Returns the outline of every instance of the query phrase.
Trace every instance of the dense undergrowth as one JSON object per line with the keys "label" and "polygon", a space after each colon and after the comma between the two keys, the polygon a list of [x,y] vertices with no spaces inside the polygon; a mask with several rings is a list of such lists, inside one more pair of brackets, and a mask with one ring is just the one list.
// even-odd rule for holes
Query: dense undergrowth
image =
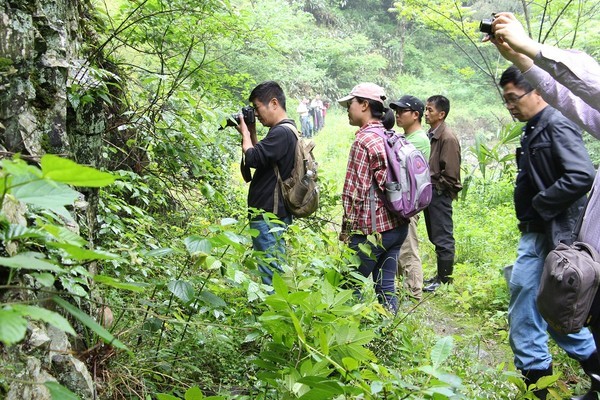
{"label": "dense undergrowth", "polygon": [[[511,204],[512,164],[487,165],[504,171],[493,180],[483,179],[480,173],[471,173],[465,195],[455,204],[455,232],[457,243],[457,261],[454,284],[415,304],[399,289],[402,307],[396,316],[390,315],[377,301],[370,282],[355,273],[357,258],[338,240],[339,212],[339,181],[332,180],[343,168],[353,132],[342,115],[331,113],[326,129],[317,136],[317,158],[322,161],[323,206],[315,216],[297,221],[285,232],[288,253],[283,275],[277,275],[272,288],[261,285],[256,266],[263,255],[252,251],[244,204],[244,185],[233,181],[229,193],[182,189],[176,205],[168,201],[176,192],[159,190],[157,181],[128,173],[116,174],[117,181],[101,191],[98,240],[108,252],[78,250],[85,242],[66,232],[60,219],[44,209],[50,205],[30,200],[36,196],[19,188],[30,180],[52,185],[54,175],[4,161],[5,195],[30,202],[32,227],[17,234],[14,225],[5,223],[5,239],[18,244],[18,251],[1,264],[19,270],[19,257],[31,257],[30,247],[52,249],[41,263],[46,272],[30,274],[70,316],[70,324],[58,315],[41,319],[80,337],[87,349],[79,355],[95,372],[100,399],[178,399],[208,398],[267,399],[417,398],[511,399],[526,395],[513,369],[507,343],[507,290],[501,268],[511,262],[518,238]],[[433,252],[421,225],[421,251],[426,275],[434,271]],[[77,310],[100,310],[111,309],[115,321],[104,327]],[[40,318],[34,309],[21,309],[18,301],[7,302],[2,310],[34,319]],[[564,358],[558,355],[568,380],[579,381]],[[96,274],[82,267],[94,259]],[[357,285],[364,292],[361,301],[352,292]],[[17,343],[26,335],[24,331],[6,344]],[[238,200],[220,205],[223,196]],[[60,280],[62,291],[57,292],[53,282]],[[558,386],[566,393],[563,379]],[[71,265],[66,271],[60,265]]]}
{"label": "dense undergrowth", "polygon": [[[116,271],[120,279],[150,285],[143,293],[124,296],[119,290],[106,295],[120,317],[113,330],[135,343],[136,357],[121,353],[107,361],[108,393],[116,398],[161,393],[183,398],[187,387],[199,387],[203,393],[230,398],[391,398],[514,398],[517,388],[509,382],[510,370],[506,352],[506,287],[500,270],[510,262],[517,238],[512,217],[510,172],[493,184],[476,178],[464,199],[457,203],[455,218],[458,254],[455,286],[419,306],[405,301],[401,312],[393,318],[380,307],[368,282],[364,285],[365,298],[359,303],[352,294],[351,286],[361,279],[352,272],[357,259],[336,239],[339,219],[339,170],[343,170],[353,130],[343,116],[332,114],[326,129],[317,136],[317,159],[322,160],[323,207],[314,218],[299,220],[286,232],[289,266],[271,296],[255,274],[258,254],[250,250],[246,218],[212,217],[203,207],[208,199],[190,203],[187,211],[168,213],[161,216],[136,215],[137,224],[134,236],[122,235],[132,227],[126,219],[109,222],[115,240],[135,237],[126,244],[130,258],[137,262],[104,267]],[[454,319],[433,322],[421,310],[443,308],[443,304],[452,304],[444,311],[477,327],[476,332],[453,334]],[[482,360],[472,343],[482,348],[504,347],[503,356]],[[424,238],[422,248],[425,270],[432,270],[432,250]]]}

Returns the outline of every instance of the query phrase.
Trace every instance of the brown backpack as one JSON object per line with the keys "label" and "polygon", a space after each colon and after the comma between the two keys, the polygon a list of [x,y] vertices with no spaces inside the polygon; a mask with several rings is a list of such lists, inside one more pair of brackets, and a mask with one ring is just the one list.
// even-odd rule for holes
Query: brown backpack
{"label": "brown backpack", "polygon": [[294,216],[299,218],[308,216],[315,212],[318,208],[319,202],[319,189],[317,181],[317,169],[318,165],[312,153],[315,144],[312,140],[302,139],[294,125],[286,123],[282,125],[293,131],[298,139],[295,151],[295,160],[294,167],[289,177],[284,182],[280,175],[277,165],[275,163],[274,168],[278,181],[275,188],[274,199],[274,210],[276,210],[279,202],[279,197],[280,189],[287,210]]}
{"label": "brown backpack", "polygon": [[577,332],[589,324],[594,316],[591,312],[600,281],[600,256],[596,250],[587,243],[577,242],[570,246],[560,242],[557,247],[549,253],[545,261],[537,298],[537,306],[540,313],[552,328],[559,333],[566,334]]}

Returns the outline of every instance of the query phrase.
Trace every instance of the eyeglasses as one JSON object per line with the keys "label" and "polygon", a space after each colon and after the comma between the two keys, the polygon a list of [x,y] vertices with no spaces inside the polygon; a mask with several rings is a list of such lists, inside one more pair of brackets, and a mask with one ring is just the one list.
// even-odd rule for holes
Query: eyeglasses
{"label": "eyeglasses", "polygon": [[533,89],[519,96],[513,96],[506,98],[505,97],[503,101],[505,105],[505,106],[514,105],[515,105],[524,97],[533,92]]}
{"label": "eyeglasses", "polygon": [[396,115],[400,115],[407,112],[411,112],[414,110],[410,109],[400,109],[396,110]]}

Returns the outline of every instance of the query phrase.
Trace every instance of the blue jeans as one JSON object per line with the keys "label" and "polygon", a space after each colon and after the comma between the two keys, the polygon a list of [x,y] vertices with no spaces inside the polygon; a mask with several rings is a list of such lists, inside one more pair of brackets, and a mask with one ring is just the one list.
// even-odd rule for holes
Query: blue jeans
{"label": "blue jeans", "polygon": [[518,247],[516,260],[513,267],[510,282],[510,300],[508,316],[510,329],[509,338],[510,344],[514,354],[514,362],[517,369],[522,370],[543,370],[550,366],[552,358],[548,350],[548,333],[555,341],[570,357],[580,361],[587,359],[595,350],[594,339],[586,327],[576,334],[562,335],[552,330],[538,312],[536,304],[536,297],[543,269],[544,261],[550,249],[545,234],[535,233],[524,233],[521,237]]}
{"label": "blue jeans", "polygon": [[310,116],[304,116],[306,117],[301,117],[301,127],[302,135],[307,138],[309,138],[313,136],[312,128],[310,118]]}
{"label": "blue jeans", "polygon": [[267,285],[271,285],[274,271],[283,272],[280,266],[283,261],[285,253],[285,244],[283,238],[283,233],[292,222],[292,217],[291,215],[281,220],[270,221],[263,216],[257,217],[260,219],[250,220],[250,228],[259,231],[258,235],[252,238],[253,250],[263,252],[263,257],[259,258],[258,263],[258,268],[261,274],[262,282]]}
{"label": "blue jeans", "polygon": [[[375,291],[381,303],[395,313],[398,308],[398,302],[395,287],[395,281],[397,270],[397,261],[401,246],[407,236],[408,228],[408,224],[404,224],[396,228],[381,233],[381,246],[374,246],[367,240],[367,236],[363,235],[352,235],[350,239],[350,248],[356,251],[361,261],[359,271],[365,278],[372,274],[375,285]],[[370,246],[372,254],[370,256],[360,251],[358,245],[364,243]]]}

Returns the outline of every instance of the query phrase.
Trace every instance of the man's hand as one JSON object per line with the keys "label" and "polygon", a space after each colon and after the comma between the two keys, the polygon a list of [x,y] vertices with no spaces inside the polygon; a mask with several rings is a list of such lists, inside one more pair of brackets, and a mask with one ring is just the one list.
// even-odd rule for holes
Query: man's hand
{"label": "man's hand", "polygon": [[246,125],[245,121],[241,113],[239,115],[239,123],[236,127],[236,130],[241,134],[242,138],[242,149],[245,154],[250,147],[251,149],[256,142],[257,144],[256,128],[255,124]]}
{"label": "man's hand", "polygon": [[523,26],[512,13],[504,12],[496,14],[495,18],[492,24],[492,31],[494,32],[495,40],[501,43],[507,43],[510,48],[515,52],[526,56],[533,59],[541,49],[541,45],[529,37]]}
{"label": "man's hand", "polygon": [[339,235],[339,240],[342,242],[347,244],[349,241],[349,235],[345,232],[342,231]]}
{"label": "man's hand", "polygon": [[492,24],[492,30],[494,34],[491,38],[488,34],[483,40],[484,42],[489,41],[494,44],[503,57],[514,64],[523,72],[527,71],[533,64],[533,58],[521,53],[519,42],[532,41],[527,35],[519,21],[510,13],[503,12],[497,13]]}

